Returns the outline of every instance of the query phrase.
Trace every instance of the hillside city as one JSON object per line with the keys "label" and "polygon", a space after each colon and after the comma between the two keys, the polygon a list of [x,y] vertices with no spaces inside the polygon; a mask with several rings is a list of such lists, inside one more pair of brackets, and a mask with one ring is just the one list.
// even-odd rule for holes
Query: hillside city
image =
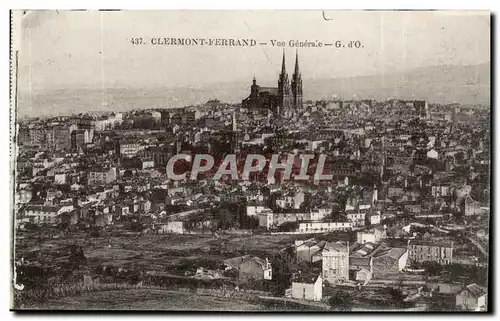
{"label": "hillside city", "polygon": [[109,302],[118,308],[181,310],[227,310],[442,311],[487,311],[490,196],[490,106],[463,106],[459,104],[434,104],[421,100],[336,100],[304,101],[299,58],[296,52],[294,71],[289,80],[284,52],[277,87],[259,86],[254,75],[248,97],[234,105],[213,99],[196,106],[39,118],[19,122],[16,127],[14,301],[17,308],[67,309],[82,301],[90,308],[110,308]]}
{"label": "hillside city", "polygon": [[[304,101],[301,109],[280,116],[270,109],[225,104],[215,99],[201,105],[177,109],[138,110],[122,113],[72,115],[68,117],[36,118],[18,124],[15,182],[15,306],[22,307],[45,306],[58,298],[107,286],[111,289],[163,288],[241,302],[241,309],[356,310],[412,309],[436,311],[463,310],[485,310],[487,302],[490,198],[490,106],[438,105],[420,101],[387,100],[329,101]],[[236,154],[239,161],[249,154],[264,154],[269,162],[270,154],[327,154],[324,172],[334,175],[332,180],[284,181],[282,170],[268,178],[264,171],[251,176],[249,180],[232,180],[228,174],[220,180],[213,180],[213,172],[202,173],[195,181],[189,179],[189,165],[180,169],[188,174],[184,180],[171,180],[166,173],[166,165],[171,156],[179,154],[209,154],[220,160],[230,153]]]}

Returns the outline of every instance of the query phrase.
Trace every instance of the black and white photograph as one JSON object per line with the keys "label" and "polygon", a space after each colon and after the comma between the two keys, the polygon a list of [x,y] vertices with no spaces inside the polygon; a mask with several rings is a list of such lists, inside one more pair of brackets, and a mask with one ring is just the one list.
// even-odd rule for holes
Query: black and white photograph
{"label": "black and white photograph", "polygon": [[11,310],[263,312],[416,312],[491,313],[490,211],[492,206],[491,61],[491,12],[474,10],[393,11],[319,10],[10,10],[10,161],[11,297]]}

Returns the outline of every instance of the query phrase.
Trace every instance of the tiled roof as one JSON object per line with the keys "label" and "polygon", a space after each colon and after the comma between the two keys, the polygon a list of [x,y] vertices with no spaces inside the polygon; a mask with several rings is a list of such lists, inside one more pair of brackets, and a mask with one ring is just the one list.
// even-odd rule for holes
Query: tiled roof
{"label": "tiled roof", "polygon": [[486,292],[484,288],[474,283],[467,286],[465,287],[476,297],[480,297],[486,294]]}
{"label": "tiled roof", "polygon": [[347,243],[343,241],[339,241],[335,242],[329,242],[325,244],[324,249],[330,251],[335,251],[339,252],[348,251]]}
{"label": "tiled roof", "polygon": [[293,282],[297,283],[314,284],[317,280],[319,276],[319,274],[305,273],[302,273],[295,275],[292,281]]}
{"label": "tiled roof", "polygon": [[369,269],[371,264],[371,257],[350,257],[349,260],[349,265],[355,266],[358,267],[365,267]]}
{"label": "tiled roof", "polygon": [[31,205],[26,208],[26,211],[33,211],[52,212],[56,212],[60,210],[63,206],[59,205],[55,206],[44,206],[46,205],[39,206],[35,205]]}

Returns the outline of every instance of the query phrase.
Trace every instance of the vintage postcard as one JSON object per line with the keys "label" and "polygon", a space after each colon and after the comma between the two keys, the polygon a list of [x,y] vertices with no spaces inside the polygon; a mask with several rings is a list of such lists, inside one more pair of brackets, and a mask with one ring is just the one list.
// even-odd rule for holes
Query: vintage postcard
{"label": "vintage postcard", "polygon": [[11,138],[12,310],[286,311],[409,311],[489,312],[489,270],[491,131],[490,12],[478,11],[234,11],[11,10]]}

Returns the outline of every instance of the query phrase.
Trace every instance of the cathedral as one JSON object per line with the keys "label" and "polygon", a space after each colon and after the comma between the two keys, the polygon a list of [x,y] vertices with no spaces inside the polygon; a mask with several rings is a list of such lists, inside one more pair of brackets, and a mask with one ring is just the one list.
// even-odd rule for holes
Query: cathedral
{"label": "cathedral", "polygon": [[250,94],[250,95],[242,101],[242,107],[250,109],[261,109],[263,108],[272,110],[275,115],[283,114],[291,110],[297,110],[302,109],[303,103],[302,80],[301,75],[299,70],[298,53],[296,53],[295,69],[290,83],[286,70],[285,57],[285,53],[283,52],[282,66],[278,81],[278,87],[262,87],[258,85],[254,76]]}

